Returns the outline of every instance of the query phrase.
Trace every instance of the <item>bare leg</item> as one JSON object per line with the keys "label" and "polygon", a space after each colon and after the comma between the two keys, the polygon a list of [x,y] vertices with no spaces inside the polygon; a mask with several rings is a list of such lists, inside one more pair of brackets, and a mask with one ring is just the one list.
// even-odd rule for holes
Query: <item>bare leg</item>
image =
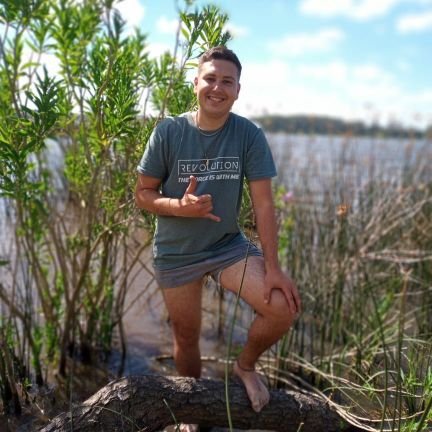
{"label": "bare leg", "polygon": [[[201,326],[201,309],[202,287],[202,281],[200,280],[178,287],[164,289],[163,293],[165,302],[171,322],[173,331],[173,352],[176,369],[180,376],[199,378],[201,374],[201,361],[199,345],[199,341]],[[191,425],[183,424],[179,425],[179,432],[198,432],[198,425],[189,424]],[[176,427],[172,430],[177,432]]]}
{"label": "bare leg", "polygon": [[[249,330],[247,341],[234,366],[234,374],[238,376],[244,384],[253,408],[258,413],[269,401],[269,392],[255,371],[255,365],[260,355],[280,339],[290,327],[294,318],[290,312],[287,302],[281,291],[276,289],[272,291],[270,303],[265,303],[263,294],[265,273],[263,259],[259,257],[249,257],[241,291],[241,296],[248,304],[254,308],[257,314]],[[237,293],[240,287],[244,266],[244,260],[222,271],[221,282],[223,287]]]}
{"label": "bare leg", "polygon": [[201,374],[201,363],[199,345],[199,340],[201,328],[201,309],[202,287],[202,281],[200,280],[179,287],[163,289],[163,293],[165,302],[172,325],[174,347],[174,357],[176,368],[180,376],[185,376],[198,378]]}

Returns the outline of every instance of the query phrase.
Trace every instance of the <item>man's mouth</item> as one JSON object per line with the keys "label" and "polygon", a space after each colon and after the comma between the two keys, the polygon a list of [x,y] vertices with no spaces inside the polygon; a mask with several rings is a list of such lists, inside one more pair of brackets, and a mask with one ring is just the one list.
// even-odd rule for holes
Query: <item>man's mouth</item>
{"label": "man's mouth", "polygon": [[224,98],[212,96],[208,96],[208,99],[214,102],[223,102],[224,100]]}

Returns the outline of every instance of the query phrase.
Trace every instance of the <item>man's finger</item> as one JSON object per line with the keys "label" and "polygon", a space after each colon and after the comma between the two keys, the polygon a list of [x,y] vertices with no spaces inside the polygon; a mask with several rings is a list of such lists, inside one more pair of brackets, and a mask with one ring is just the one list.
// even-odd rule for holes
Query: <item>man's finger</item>
{"label": "man's finger", "polygon": [[297,289],[293,289],[293,298],[295,302],[297,310],[297,313],[300,313],[301,309],[301,300]]}
{"label": "man's finger", "polygon": [[296,315],[298,311],[297,305],[292,291],[290,290],[285,290],[284,288],[283,293],[284,294],[288,305],[288,307],[292,315]]}
{"label": "man's finger", "polygon": [[210,202],[211,204],[212,200],[212,196],[210,194],[207,194],[199,196],[199,201],[201,204],[205,204]]}
{"label": "man's finger", "polygon": [[187,194],[192,194],[195,192],[197,184],[197,180],[196,177],[192,176],[190,176],[190,180],[187,188],[185,192]]}
{"label": "man's finger", "polygon": [[292,288],[288,294],[290,296],[291,300],[290,307],[294,315],[295,314],[299,314],[301,309],[301,305],[300,298],[296,289],[294,288]]}
{"label": "man's finger", "polygon": [[271,295],[271,291],[273,290],[265,288],[264,293],[264,303],[268,304],[270,303]]}
{"label": "man's finger", "polygon": [[299,293],[297,288],[295,284],[292,283],[292,284],[287,287],[285,291],[285,295],[288,297],[292,298],[293,303],[296,309],[297,313],[300,312],[301,306],[301,301]]}
{"label": "man's finger", "polygon": [[221,220],[221,218],[211,213],[208,213],[205,217],[210,219],[216,222],[220,222]]}

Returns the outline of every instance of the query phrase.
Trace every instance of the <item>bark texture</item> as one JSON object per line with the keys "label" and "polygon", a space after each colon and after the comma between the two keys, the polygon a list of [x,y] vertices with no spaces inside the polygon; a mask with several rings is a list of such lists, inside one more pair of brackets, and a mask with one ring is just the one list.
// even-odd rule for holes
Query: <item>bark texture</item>
{"label": "bark texture", "polygon": [[[62,431],[87,432],[109,431],[114,432],[160,431],[166,426],[174,423],[172,415],[180,422],[195,423],[208,427],[229,427],[225,401],[225,384],[222,380],[156,376],[152,375],[142,375],[122,378],[108,384],[79,406],[73,407],[71,411],[57,416],[39,432],[58,432]],[[302,393],[282,390],[271,390],[271,402],[259,413],[253,412],[243,386],[239,383],[229,382],[229,397],[233,427],[237,429],[259,429],[286,432],[301,430],[303,432],[346,432],[359,430],[349,426],[340,416],[319,399]]]}

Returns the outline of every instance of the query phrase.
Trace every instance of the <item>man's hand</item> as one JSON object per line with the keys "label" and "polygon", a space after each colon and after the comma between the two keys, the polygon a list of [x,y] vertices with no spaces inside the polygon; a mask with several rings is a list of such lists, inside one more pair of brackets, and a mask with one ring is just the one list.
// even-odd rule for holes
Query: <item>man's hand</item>
{"label": "man's hand", "polygon": [[179,216],[188,217],[208,218],[216,222],[220,222],[221,218],[212,213],[213,207],[211,194],[195,195],[197,184],[197,180],[195,176],[190,176],[190,182],[183,196],[180,200],[177,200],[178,206],[175,210],[175,215]]}
{"label": "man's hand", "polygon": [[271,291],[274,289],[280,289],[284,294],[289,308],[291,313],[295,316],[299,314],[301,310],[301,302],[299,294],[296,286],[294,282],[280,269],[276,269],[274,270],[266,272],[265,280],[264,299],[265,303],[269,303],[271,296]]}

